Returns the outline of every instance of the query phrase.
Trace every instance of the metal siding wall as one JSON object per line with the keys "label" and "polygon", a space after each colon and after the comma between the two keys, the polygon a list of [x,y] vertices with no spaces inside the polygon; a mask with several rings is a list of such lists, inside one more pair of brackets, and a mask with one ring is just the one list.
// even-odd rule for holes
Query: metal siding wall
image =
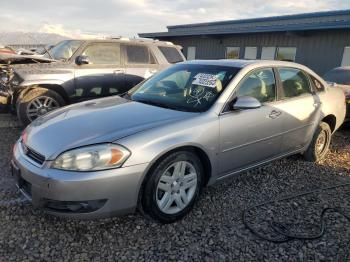
{"label": "metal siding wall", "polygon": [[240,47],[240,58],[244,58],[244,48],[247,46],[254,46],[258,47],[258,54],[257,58],[260,58],[262,46],[287,47],[297,47],[296,62],[306,65],[321,75],[333,68],[340,66],[342,58],[343,52],[345,46],[350,46],[350,30],[327,30],[329,31],[308,32],[304,35],[300,35],[281,33],[257,34],[233,35],[220,38],[215,38],[195,36],[170,38],[166,39],[182,46],[186,57],[187,46],[196,46],[196,59],[221,59],[225,58],[225,48],[228,46],[235,46]]}

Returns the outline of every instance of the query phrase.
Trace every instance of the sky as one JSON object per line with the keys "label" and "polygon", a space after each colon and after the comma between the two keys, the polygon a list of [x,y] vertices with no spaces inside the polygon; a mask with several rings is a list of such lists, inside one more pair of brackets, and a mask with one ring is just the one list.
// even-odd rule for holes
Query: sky
{"label": "sky", "polygon": [[0,6],[0,32],[16,31],[54,33],[73,38],[91,36],[122,36],[133,37],[138,33],[167,31],[166,26],[171,25],[249,18],[322,11],[346,9],[350,9],[350,0],[264,0],[134,0],[36,0],[32,1],[24,0],[2,0]]}

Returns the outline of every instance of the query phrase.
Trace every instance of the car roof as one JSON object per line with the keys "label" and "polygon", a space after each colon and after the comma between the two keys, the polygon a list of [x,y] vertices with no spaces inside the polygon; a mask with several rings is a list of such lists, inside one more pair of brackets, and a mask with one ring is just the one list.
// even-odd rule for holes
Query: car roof
{"label": "car roof", "polygon": [[112,38],[92,39],[70,39],[65,41],[71,41],[76,40],[86,42],[95,42],[93,43],[100,42],[108,42],[127,43],[137,43],[146,45],[150,45],[165,46],[181,48],[181,46],[173,44],[172,42],[162,41],[152,39],[136,38],[127,38],[122,37],[118,38]]}
{"label": "car roof", "polygon": [[234,59],[221,59],[219,60],[194,60],[183,62],[181,63],[184,64],[196,64],[203,65],[224,66],[242,68],[250,65],[265,66],[283,66],[290,67],[305,68],[305,67],[299,64],[292,62],[283,61],[267,60],[256,60]]}

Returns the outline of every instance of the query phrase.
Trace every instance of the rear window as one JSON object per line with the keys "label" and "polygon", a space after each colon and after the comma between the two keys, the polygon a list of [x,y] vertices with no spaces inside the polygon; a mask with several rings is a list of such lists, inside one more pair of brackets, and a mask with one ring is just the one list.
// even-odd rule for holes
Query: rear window
{"label": "rear window", "polygon": [[350,85],[350,70],[340,69],[335,69],[330,71],[324,75],[324,79],[329,82],[332,82],[343,85]]}
{"label": "rear window", "polygon": [[168,47],[160,46],[158,47],[166,59],[169,63],[176,63],[184,61],[181,55],[178,50],[174,47]]}
{"label": "rear window", "polygon": [[127,60],[128,64],[155,64],[155,60],[148,47],[147,46],[137,45],[127,45],[126,48]]}

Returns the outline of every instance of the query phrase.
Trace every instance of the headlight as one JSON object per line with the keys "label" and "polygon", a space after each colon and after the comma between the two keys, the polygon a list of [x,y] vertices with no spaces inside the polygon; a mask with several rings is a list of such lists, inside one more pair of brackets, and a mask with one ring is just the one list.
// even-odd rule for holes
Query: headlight
{"label": "headlight", "polygon": [[124,163],[131,153],[125,148],[121,146],[112,144],[101,144],[99,145],[89,146],[71,150],[63,153],[57,157],[57,159],[53,162],[52,167],[53,168],[65,170],[84,171],[89,171],[109,169],[119,167]]}

